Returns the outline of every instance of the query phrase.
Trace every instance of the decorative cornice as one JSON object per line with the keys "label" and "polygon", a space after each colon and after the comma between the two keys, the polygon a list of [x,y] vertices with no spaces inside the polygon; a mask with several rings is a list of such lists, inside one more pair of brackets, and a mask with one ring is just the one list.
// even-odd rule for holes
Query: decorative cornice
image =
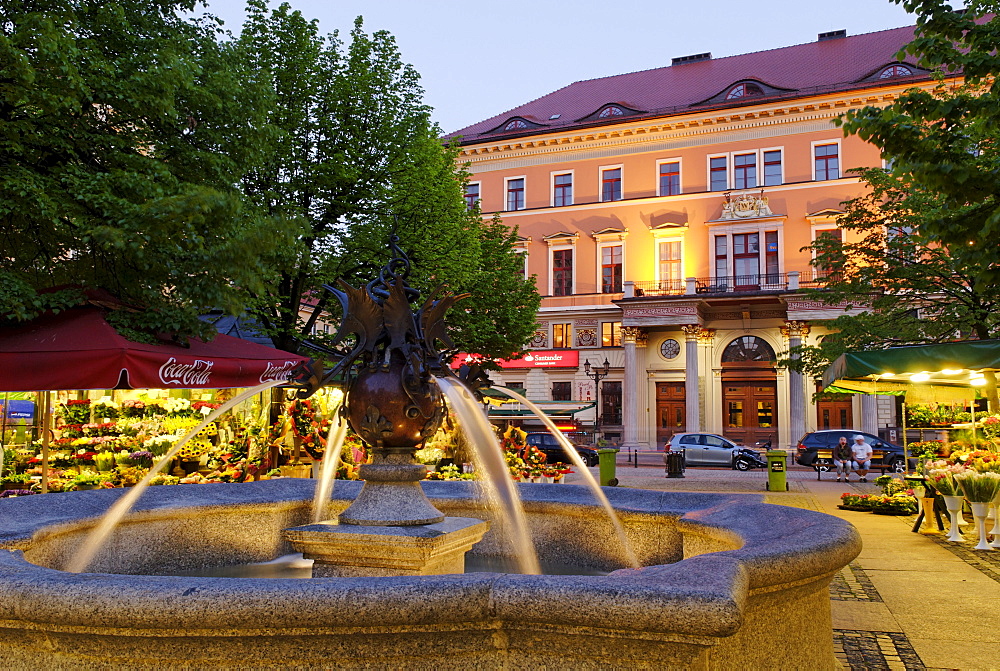
{"label": "decorative cornice", "polygon": [[[726,138],[717,138],[722,127],[727,131],[744,131],[778,125],[816,121],[828,122],[848,109],[868,105],[887,105],[892,103],[905,88],[901,87],[898,91],[869,91],[857,90],[804,99],[789,100],[766,107],[755,107],[666,115],[658,119],[648,119],[630,124],[617,124],[596,128],[574,129],[567,132],[538,135],[496,142],[487,139],[464,146],[458,156],[474,165],[483,160],[496,160],[495,154],[506,154],[510,157],[566,152],[568,144],[575,150],[618,147],[611,153],[618,155],[630,152],[622,151],[621,146],[639,143],[643,146],[642,151],[650,151],[649,144],[651,140],[666,140],[707,135],[716,136],[711,142],[725,142]],[[933,82],[923,86],[933,88]]]}

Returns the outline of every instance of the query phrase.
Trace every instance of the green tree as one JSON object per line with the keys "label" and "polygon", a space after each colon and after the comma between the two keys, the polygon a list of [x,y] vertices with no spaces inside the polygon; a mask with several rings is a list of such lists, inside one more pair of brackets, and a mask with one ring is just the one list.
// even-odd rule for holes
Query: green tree
{"label": "green tree", "polygon": [[0,4],[0,314],[9,319],[27,320],[47,309],[58,309],[78,299],[77,291],[45,292],[63,285],[106,288],[139,310],[115,313],[121,328],[205,335],[211,330],[197,317],[209,305],[238,311],[243,289],[258,286],[266,268],[259,250],[281,237],[244,211],[235,185],[246,163],[252,161],[263,125],[261,92],[240,69],[232,48],[219,40],[218,22],[208,17],[193,19],[181,17],[194,9],[194,0],[151,0],[141,3],[108,0],[14,0]]}
{"label": "green tree", "polygon": [[909,176],[916,187],[938,194],[940,205],[934,218],[928,217],[921,222],[921,235],[953,247],[971,246],[970,256],[978,256],[976,266],[989,282],[996,283],[1000,270],[995,263],[1000,227],[1000,156],[997,137],[1000,132],[1000,61],[1000,1],[970,0],[962,11],[938,0],[891,0],[917,15],[917,37],[897,56],[902,60],[912,55],[919,65],[935,72],[940,84],[933,90],[910,89],[887,107],[868,106],[848,112],[844,120],[845,133],[855,134],[881,149],[897,174]]}
{"label": "green tree", "polygon": [[[978,249],[967,244],[948,244],[923,234],[926,221],[939,221],[943,211],[954,212],[946,198],[917,186],[912,180],[875,168],[859,171],[871,189],[864,195],[846,203],[846,214],[838,220],[846,238],[844,242],[822,235],[807,249],[815,252],[815,266],[830,269],[822,289],[811,290],[812,297],[834,305],[844,304],[865,310],[859,314],[846,314],[826,324],[836,330],[823,337],[818,347],[804,346],[795,352],[801,359],[786,361],[793,368],[819,376],[828,364],[845,351],[950,341],[974,336],[979,339],[1000,338],[1000,285],[987,280],[994,268],[983,267],[983,263],[995,265],[997,260],[985,259]],[[995,386],[990,390],[995,402]]]}
{"label": "green tree", "polygon": [[[274,89],[268,120],[275,131],[263,160],[251,168],[241,184],[246,197],[262,215],[287,223],[298,231],[297,243],[274,249],[272,262],[277,270],[267,291],[252,294],[253,315],[278,347],[295,351],[306,337],[323,343],[323,334],[310,334],[314,319],[300,317],[300,305],[310,304],[313,316],[326,309],[335,320],[338,308],[320,288],[341,278],[354,285],[366,284],[389,258],[388,237],[395,233],[414,264],[411,283],[425,292],[442,283],[458,293],[470,288],[475,295],[470,304],[500,307],[506,300],[505,321],[491,326],[487,336],[483,322],[465,316],[458,340],[462,347],[490,346],[482,353],[500,356],[521,349],[524,323],[533,324],[534,311],[518,292],[498,297],[494,287],[509,280],[501,276],[511,264],[512,251],[496,240],[497,230],[484,226],[478,211],[466,209],[462,194],[467,175],[456,163],[457,149],[441,144],[439,128],[431,122],[417,73],[402,61],[393,37],[384,31],[367,34],[359,17],[345,46],[338,32],[326,37],[319,35],[317,24],[284,4],[269,12],[266,0],[251,0],[238,45],[247,67]],[[498,327],[510,328],[505,346],[494,341]]]}
{"label": "green tree", "polygon": [[524,279],[524,258],[513,250],[518,238],[517,228],[509,229],[502,221],[498,213],[480,229],[480,267],[470,282],[461,288],[473,295],[463,304],[459,304],[449,320],[455,328],[454,339],[457,346],[464,351],[499,358],[509,358],[521,353],[524,345],[532,336],[537,325],[534,318],[542,300],[536,289],[534,276]]}

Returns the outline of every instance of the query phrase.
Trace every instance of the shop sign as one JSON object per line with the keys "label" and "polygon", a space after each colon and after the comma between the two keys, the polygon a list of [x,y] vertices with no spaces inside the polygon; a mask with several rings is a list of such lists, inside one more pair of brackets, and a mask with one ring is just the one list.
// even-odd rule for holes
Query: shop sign
{"label": "shop sign", "polygon": [[185,364],[177,363],[176,357],[170,357],[159,369],[159,378],[164,385],[207,385],[215,361],[197,360],[192,364]]}
{"label": "shop sign", "polygon": [[34,419],[35,413],[35,405],[33,401],[27,400],[6,400],[6,418],[9,420],[25,420],[31,423]]}
{"label": "shop sign", "polygon": [[[514,360],[498,360],[499,365],[503,369],[546,368],[552,367],[557,368],[570,368],[579,366],[579,352],[575,350],[535,350],[529,352],[522,358]],[[458,354],[451,364],[453,368],[457,368],[470,360],[474,363],[478,357],[467,354]]]}
{"label": "shop sign", "polygon": [[277,364],[267,362],[265,370],[258,380],[262,383],[270,381],[287,380],[290,376],[293,370],[298,364],[293,361],[287,361]]}

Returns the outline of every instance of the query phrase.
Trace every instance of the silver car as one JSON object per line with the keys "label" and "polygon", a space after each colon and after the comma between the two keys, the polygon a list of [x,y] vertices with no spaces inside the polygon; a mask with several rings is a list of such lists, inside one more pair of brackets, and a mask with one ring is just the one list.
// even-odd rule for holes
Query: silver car
{"label": "silver car", "polygon": [[679,433],[672,436],[665,446],[665,451],[680,452],[684,455],[685,466],[722,466],[744,471],[765,466],[758,453],[719,435],[706,433]]}

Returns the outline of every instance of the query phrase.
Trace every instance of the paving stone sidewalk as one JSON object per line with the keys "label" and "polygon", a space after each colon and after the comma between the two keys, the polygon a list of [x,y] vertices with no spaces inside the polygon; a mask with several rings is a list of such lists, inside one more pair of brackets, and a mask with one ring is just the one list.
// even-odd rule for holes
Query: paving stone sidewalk
{"label": "paving stone sidewalk", "polygon": [[[766,502],[821,511],[853,522],[863,536],[864,548],[860,556],[832,580],[830,588],[835,654],[846,669],[977,669],[1000,668],[1000,639],[995,622],[995,604],[1000,602],[1000,550],[974,551],[971,539],[959,544],[946,542],[944,535],[928,536],[911,532],[914,517],[888,517],[837,509],[841,492],[878,493],[873,483],[817,481],[812,471],[788,471],[789,492],[769,492],[764,489],[765,475],[760,471],[740,472],[717,469],[688,469],[684,479],[666,479],[661,468],[618,468],[620,486],[673,491],[699,491],[761,493]],[[946,595],[952,607],[943,609],[933,595]],[[966,537],[975,535],[970,524]]]}

